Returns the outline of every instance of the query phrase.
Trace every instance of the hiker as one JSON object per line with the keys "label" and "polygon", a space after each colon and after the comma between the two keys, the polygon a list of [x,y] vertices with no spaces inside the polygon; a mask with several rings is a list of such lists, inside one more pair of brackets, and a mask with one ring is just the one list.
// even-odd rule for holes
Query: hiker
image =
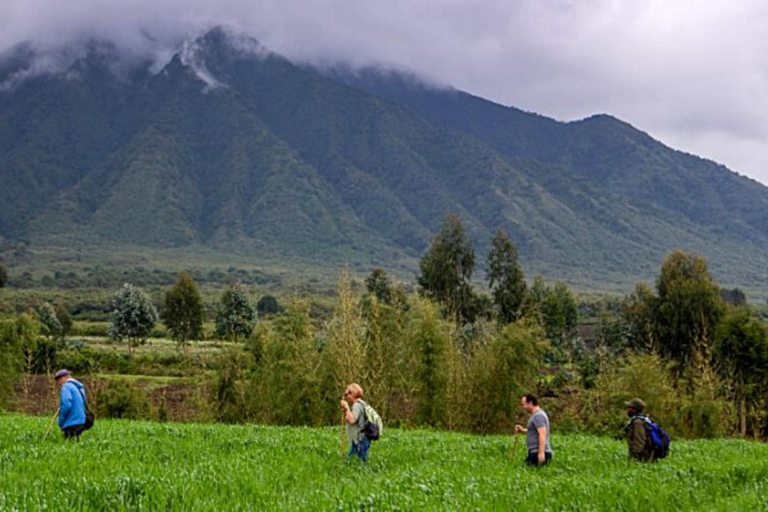
{"label": "hiker", "polygon": [[79,436],[86,428],[86,415],[85,392],[83,384],[73,378],[66,369],[60,369],[55,375],[56,383],[61,387],[58,424],[64,435],[65,439],[74,439],[79,440]]}
{"label": "hiker", "polygon": [[515,426],[515,431],[520,433],[527,432],[526,442],[527,448],[527,453],[526,464],[534,466],[543,466],[550,462],[553,452],[550,446],[550,425],[548,417],[544,410],[539,407],[538,402],[538,398],[534,395],[529,393],[523,396],[521,402],[522,406],[530,415],[526,428],[519,424]]}
{"label": "hiker", "polygon": [[343,398],[340,403],[342,409],[346,417],[346,430],[347,436],[351,443],[351,448],[348,455],[351,456],[355,455],[362,461],[367,462],[368,452],[371,442],[362,431],[365,424],[364,403],[362,402],[363,392],[361,386],[355,383],[350,383],[346,388]]}
{"label": "hiker", "polygon": [[630,419],[625,427],[625,432],[628,444],[628,449],[629,457],[641,461],[646,461],[651,460],[652,456],[651,444],[649,441],[643,413],[646,405],[641,399],[635,398],[625,403],[626,413]]}

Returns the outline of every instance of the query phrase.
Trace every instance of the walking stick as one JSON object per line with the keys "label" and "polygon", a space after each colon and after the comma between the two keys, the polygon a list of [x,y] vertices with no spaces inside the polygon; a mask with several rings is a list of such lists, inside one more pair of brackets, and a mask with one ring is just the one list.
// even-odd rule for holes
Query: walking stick
{"label": "walking stick", "polygon": [[343,459],[344,457],[344,429],[345,425],[346,415],[344,411],[342,411],[342,414],[340,426],[340,458]]}
{"label": "walking stick", "polygon": [[59,409],[58,407],[56,411],[49,422],[48,426],[44,434],[43,439],[47,438],[53,425],[55,420],[59,414]]}

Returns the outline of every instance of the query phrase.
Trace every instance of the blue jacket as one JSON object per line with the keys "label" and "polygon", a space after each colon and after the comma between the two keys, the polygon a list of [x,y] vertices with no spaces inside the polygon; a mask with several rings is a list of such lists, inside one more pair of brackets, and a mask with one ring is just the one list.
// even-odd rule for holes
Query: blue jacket
{"label": "blue jacket", "polygon": [[85,423],[85,391],[84,387],[79,381],[70,378],[63,385],[60,392],[60,405],[58,423],[59,427],[63,429],[68,427],[81,425]]}

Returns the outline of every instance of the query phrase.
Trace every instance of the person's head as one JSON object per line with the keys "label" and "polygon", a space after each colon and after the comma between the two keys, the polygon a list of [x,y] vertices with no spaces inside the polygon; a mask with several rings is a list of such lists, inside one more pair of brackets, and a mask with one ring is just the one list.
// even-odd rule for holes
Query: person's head
{"label": "person's head", "polygon": [[66,381],[70,379],[71,377],[67,369],[62,369],[58,371],[57,371],[54,377],[55,380],[58,385],[63,385]]}
{"label": "person's head", "polygon": [[522,407],[529,413],[534,411],[538,406],[538,399],[536,395],[529,393],[522,397],[521,402]]}
{"label": "person's head", "polygon": [[625,405],[627,416],[634,416],[643,412],[646,406],[646,405],[640,398],[635,398],[625,403]]}
{"label": "person's head", "polygon": [[354,402],[362,398],[363,396],[363,389],[359,384],[355,383],[350,383],[346,388],[344,395],[346,399],[350,400]]}

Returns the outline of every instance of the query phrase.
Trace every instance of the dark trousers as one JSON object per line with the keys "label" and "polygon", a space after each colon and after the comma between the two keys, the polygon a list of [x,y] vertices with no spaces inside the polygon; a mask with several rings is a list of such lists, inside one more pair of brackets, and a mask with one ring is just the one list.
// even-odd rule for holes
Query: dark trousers
{"label": "dark trousers", "polygon": [[[530,452],[527,457],[525,461],[526,464],[532,466],[539,466],[538,456],[538,452]],[[553,453],[545,452],[545,462],[541,466],[548,464],[551,460]]]}
{"label": "dark trousers", "polygon": [[65,439],[69,440],[72,439],[79,440],[79,436],[84,430],[84,425],[75,425],[77,426],[72,426],[62,429]]}

